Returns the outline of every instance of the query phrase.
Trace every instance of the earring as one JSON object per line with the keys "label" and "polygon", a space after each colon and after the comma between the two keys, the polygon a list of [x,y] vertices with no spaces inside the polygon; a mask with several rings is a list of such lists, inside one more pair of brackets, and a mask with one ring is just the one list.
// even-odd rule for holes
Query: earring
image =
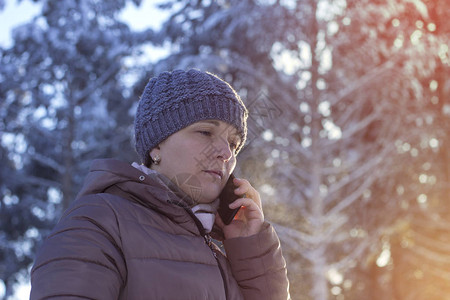
{"label": "earring", "polygon": [[154,156],[156,157],[151,157],[154,164],[157,165],[160,163],[161,159],[162,158],[158,155]]}

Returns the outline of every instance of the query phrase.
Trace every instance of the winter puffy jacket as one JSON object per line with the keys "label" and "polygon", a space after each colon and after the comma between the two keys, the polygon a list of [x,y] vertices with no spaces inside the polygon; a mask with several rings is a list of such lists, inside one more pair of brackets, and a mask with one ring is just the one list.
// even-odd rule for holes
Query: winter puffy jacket
{"label": "winter puffy jacket", "polygon": [[92,166],[81,192],[62,217],[39,251],[31,273],[31,299],[251,299],[289,299],[285,260],[282,255],[278,238],[271,225],[265,222],[263,231],[253,236],[229,239],[223,242],[227,257],[212,243],[208,243],[208,236],[199,222],[189,210],[173,203],[180,203],[180,195],[168,189],[166,185],[126,163],[115,160],[96,160]]}

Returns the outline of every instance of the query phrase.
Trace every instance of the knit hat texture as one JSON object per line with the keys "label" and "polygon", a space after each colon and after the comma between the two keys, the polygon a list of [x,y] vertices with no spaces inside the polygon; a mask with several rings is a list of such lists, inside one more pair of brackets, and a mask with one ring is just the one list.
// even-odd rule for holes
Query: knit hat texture
{"label": "knit hat texture", "polygon": [[135,129],[135,148],[142,162],[147,164],[149,160],[149,151],[174,133],[198,121],[212,119],[220,120],[235,126],[241,138],[241,143],[237,152],[241,149],[245,142],[247,131],[247,122],[248,112],[244,104],[233,88],[229,84],[213,74],[194,69],[186,71],[176,70],[169,72],[163,72],[159,76],[151,78],[147,84],[139,101],[134,123]]}

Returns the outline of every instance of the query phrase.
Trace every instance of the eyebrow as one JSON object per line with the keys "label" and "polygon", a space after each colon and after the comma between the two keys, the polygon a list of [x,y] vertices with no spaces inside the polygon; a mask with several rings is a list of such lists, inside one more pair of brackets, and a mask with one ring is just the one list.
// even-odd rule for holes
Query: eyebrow
{"label": "eyebrow", "polygon": [[218,121],[212,120],[202,120],[204,121],[199,121],[199,123],[210,123],[216,126],[220,126],[220,123]]}
{"label": "eyebrow", "polygon": [[[201,120],[203,121],[199,121],[199,123],[209,123],[214,125],[218,127],[220,126],[220,125],[219,121],[213,120]],[[242,141],[242,140],[239,134],[236,129],[235,128],[236,132],[233,133],[234,138],[235,137],[238,138],[238,142],[241,143]]]}

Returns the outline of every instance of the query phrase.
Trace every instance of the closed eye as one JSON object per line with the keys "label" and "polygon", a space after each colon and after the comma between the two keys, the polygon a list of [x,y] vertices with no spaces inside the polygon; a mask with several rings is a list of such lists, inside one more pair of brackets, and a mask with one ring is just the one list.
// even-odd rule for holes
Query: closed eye
{"label": "closed eye", "polygon": [[210,136],[213,134],[211,132],[207,131],[196,131],[199,133],[206,136]]}

